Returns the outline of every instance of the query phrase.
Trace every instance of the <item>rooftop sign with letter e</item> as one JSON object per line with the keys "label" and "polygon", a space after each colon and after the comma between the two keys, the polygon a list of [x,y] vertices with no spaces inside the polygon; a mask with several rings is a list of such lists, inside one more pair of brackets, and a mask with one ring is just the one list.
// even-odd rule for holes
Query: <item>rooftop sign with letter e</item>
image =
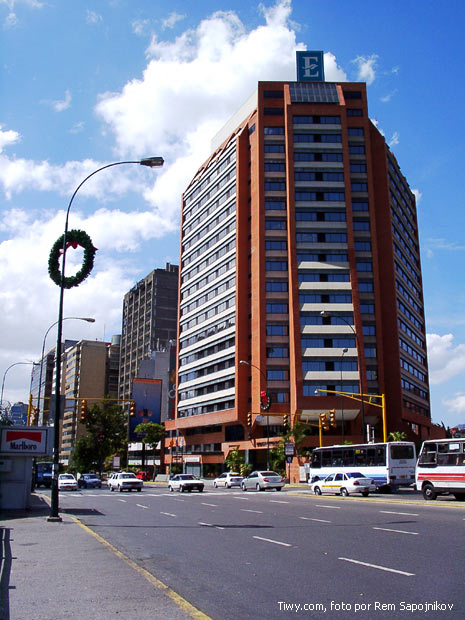
{"label": "rooftop sign with letter e", "polygon": [[323,51],[296,51],[297,69],[297,81],[319,81],[321,82],[325,80],[324,71],[324,66]]}

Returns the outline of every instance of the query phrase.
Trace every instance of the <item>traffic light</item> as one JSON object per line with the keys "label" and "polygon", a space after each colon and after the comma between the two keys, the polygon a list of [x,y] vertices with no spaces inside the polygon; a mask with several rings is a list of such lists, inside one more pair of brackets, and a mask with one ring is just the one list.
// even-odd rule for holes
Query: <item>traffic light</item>
{"label": "traffic light", "polygon": [[134,417],[136,414],[136,403],[133,399],[130,404],[129,413],[130,417]]}
{"label": "traffic light", "polygon": [[329,411],[329,422],[331,427],[336,428],[337,424],[336,423],[336,417],[335,410],[333,409]]}
{"label": "traffic light", "polygon": [[84,423],[86,419],[87,407],[87,402],[84,398],[82,401],[81,399],[80,412],[80,422],[83,423]]}
{"label": "traffic light", "polygon": [[250,411],[247,415],[247,425],[249,428],[252,427],[252,414]]}
{"label": "traffic light", "polygon": [[283,426],[286,430],[289,426],[289,418],[287,414],[284,414],[283,417]]}
{"label": "traffic light", "polygon": [[320,419],[321,426],[325,431],[329,430],[329,426],[326,412],[319,415]]}

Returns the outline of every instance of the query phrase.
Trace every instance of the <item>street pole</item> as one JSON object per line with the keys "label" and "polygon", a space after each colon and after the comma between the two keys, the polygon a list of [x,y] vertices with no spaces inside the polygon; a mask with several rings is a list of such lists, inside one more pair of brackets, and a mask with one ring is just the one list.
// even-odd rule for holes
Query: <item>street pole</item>
{"label": "street pole", "polygon": [[[269,423],[269,413],[270,412],[266,411],[266,418],[267,440],[266,463],[267,471],[270,467],[270,446]],[[265,390],[267,383],[267,379],[265,374],[261,368],[250,362],[245,360],[240,360],[238,364],[247,365],[256,369],[260,372],[264,380],[265,384]]]}
{"label": "street pole", "polygon": [[9,370],[15,366],[18,365],[36,365],[36,362],[18,362],[11,364],[5,371],[3,377],[1,390],[0,403],[0,405],[3,401],[4,388],[6,376]]}
{"label": "street pole", "polygon": [[55,407],[54,418],[54,436],[52,477],[50,515],[47,520],[53,522],[62,521],[59,512],[58,476],[59,468],[59,429],[61,409],[60,393],[61,391],[61,363],[62,353],[61,349],[62,337],[63,311],[63,307],[65,283],[65,271],[68,227],[70,210],[74,199],[77,193],[84,183],[93,176],[101,171],[111,167],[126,164],[137,164],[152,167],[159,167],[163,165],[164,161],[162,157],[152,157],[136,161],[124,161],[111,163],[99,168],[87,176],[76,188],[71,198],[67,209],[63,239],[63,248],[61,270],[59,304],[56,355]]}
{"label": "street pole", "polygon": [[[344,444],[344,398],[345,397],[341,396],[341,412],[342,434],[342,444]],[[343,362],[344,354],[348,352],[348,348],[344,348],[342,352],[341,359],[341,366],[340,370],[341,378],[341,386],[340,391],[343,392],[343,387],[342,383],[343,379]]]}

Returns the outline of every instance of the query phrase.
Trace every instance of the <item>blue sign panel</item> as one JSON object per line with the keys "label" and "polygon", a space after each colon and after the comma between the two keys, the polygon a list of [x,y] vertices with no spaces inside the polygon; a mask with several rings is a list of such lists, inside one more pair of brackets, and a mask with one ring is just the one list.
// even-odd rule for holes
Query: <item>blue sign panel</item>
{"label": "blue sign panel", "polygon": [[132,398],[136,404],[136,416],[129,418],[129,437],[130,441],[136,441],[140,439],[135,432],[135,427],[141,423],[153,422],[159,424],[161,416],[161,402],[162,380],[135,378],[133,381]]}
{"label": "blue sign panel", "polygon": [[324,70],[323,51],[296,51],[297,65],[297,81],[325,81]]}

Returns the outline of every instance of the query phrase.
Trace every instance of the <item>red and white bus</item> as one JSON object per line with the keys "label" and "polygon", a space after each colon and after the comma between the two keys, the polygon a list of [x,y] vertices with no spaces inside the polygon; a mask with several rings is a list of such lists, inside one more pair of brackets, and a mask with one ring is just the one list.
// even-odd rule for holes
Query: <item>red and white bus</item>
{"label": "red and white bus", "polygon": [[417,464],[415,477],[416,489],[422,491],[425,500],[434,500],[439,494],[453,494],[457,500],[465,501],[465,438],[429,440],[423,442]]}

